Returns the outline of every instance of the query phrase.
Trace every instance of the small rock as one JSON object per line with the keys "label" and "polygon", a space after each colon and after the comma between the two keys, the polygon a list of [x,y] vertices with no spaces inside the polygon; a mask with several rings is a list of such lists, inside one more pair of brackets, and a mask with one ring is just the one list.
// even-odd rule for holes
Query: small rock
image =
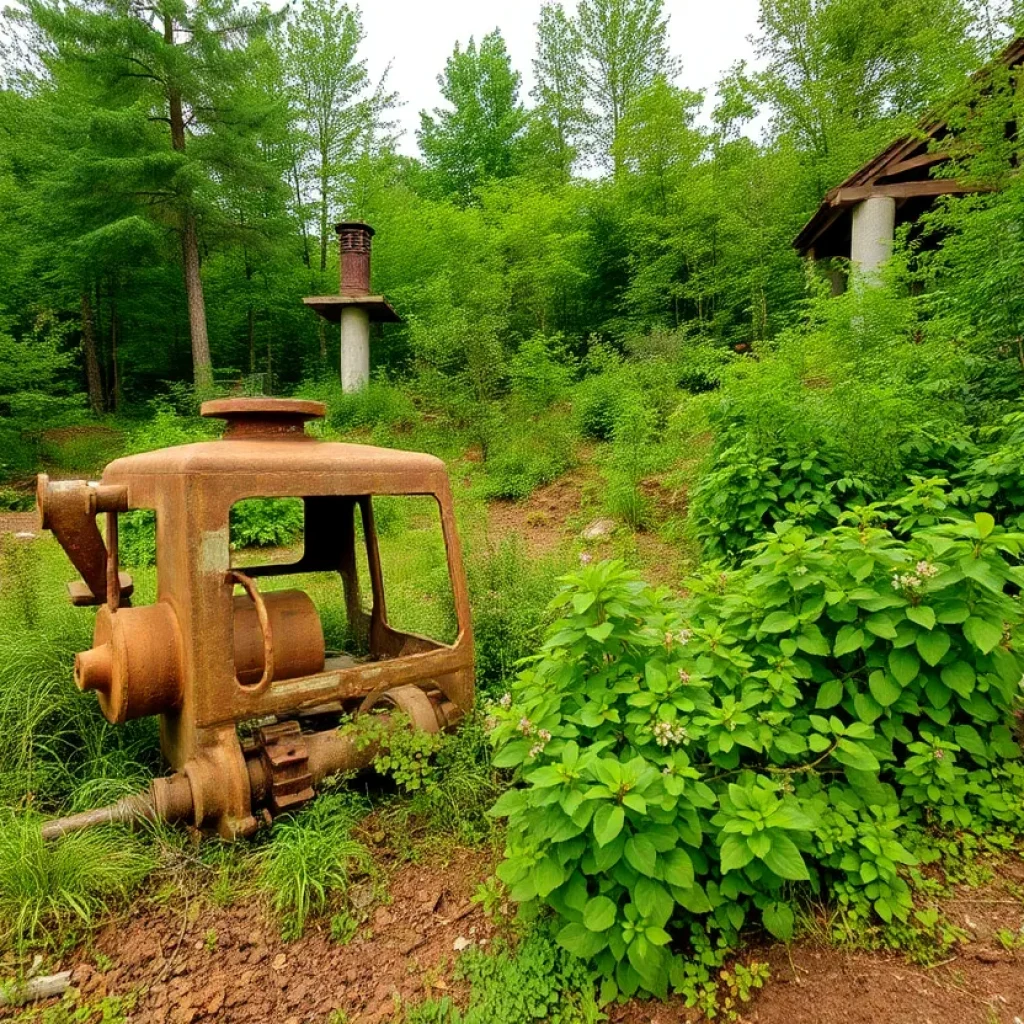
{"label": "small rock", "polygon": [[382,907],[377,910],[373,918],[373,927],[379,929],[384,928],[392,924],[394,917],[392,913],[386,908]]}
{"label": "small rock", "polygon": [[982,948],[975,951],[974,958],[978,961],[985,963],[998,963],[1003,962],[1006,958],[1002,952],[995,950]]}
{"label": "small rock", "polygon": [[588,540],[597,540],[611,535],[614,531],[616,527],[616,523],[613,519],[607,518],[600,518],[591,522],[582,532],[583,539]]}
{"label": "small rock", "polygon": [[460,936],[453,941],[453,950],[456,952],[461,952],[472,944],[472,940],[466,937]]}
{"label": "small rock", "polygon": [[272,965],[275,970],[282,970],[285,966],[287,962],[287,957],[285,954],[281,953],[274,958]]}

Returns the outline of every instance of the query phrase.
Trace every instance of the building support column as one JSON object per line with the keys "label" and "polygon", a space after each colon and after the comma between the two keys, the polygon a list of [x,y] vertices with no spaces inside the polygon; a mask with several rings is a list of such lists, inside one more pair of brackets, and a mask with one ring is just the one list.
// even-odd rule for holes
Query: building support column
{"label": "building support column", "polygon": [[893,251],[895,231],[895,199],[889,196],[872,196],[857,204],[853,209],[852,222],[851,259],[854,275],[862,280],[878,283],[882,267],[890,257]]}
{"label": "building support column", "polygon": [[340,373],[342,390],[346,393],[355,392],[366,386],[369,381],[369,339],[370,323],[368,310],[357,306],[347,306],[341,310],[340,325]]}

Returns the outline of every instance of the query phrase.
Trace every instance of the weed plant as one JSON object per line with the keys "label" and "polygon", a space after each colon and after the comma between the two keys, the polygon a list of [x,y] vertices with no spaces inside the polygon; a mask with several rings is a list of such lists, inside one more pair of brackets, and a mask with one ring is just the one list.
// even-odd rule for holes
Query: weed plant
{"label": "weed plant", "polygon": [[468,1007],[463,1012],[448,996],[404,1008],[404,1024],[532,1024],[536,1021],[546,1021],[552,1024],[594,1024],[603,1018],[595,1000],[593,979],[585,965],[567,953],[551,940],[543,927],[533,927],[516,946],[498,939],[492,952],[473,947],[464,952],[457,963],[456,977],[469,983]]}
{"label": "weed plant", "polygon": [[548,603],[557,589],[556,577],[565,567],[557,557],[540,558],[528,556],[520,540],[514,535],[500,540],[497,545],[479,550],[470,549],[467,566],[473,618],[478,693],[483,697],[500,695],[517,670],[519,661],[535,651],[544,630]]}
{"label": "weed plant", "polygon": [[274,823],[268,844],[254,853],[259,885],[282,922],[282,933],[287,940],[301,937],[310,918],[324,913],[343,897],[351,881],[372,873],[373,864],[369,849],[352,834],[369,809],[364,799],[349,791],[324,792],[294,815],[283,816]]}

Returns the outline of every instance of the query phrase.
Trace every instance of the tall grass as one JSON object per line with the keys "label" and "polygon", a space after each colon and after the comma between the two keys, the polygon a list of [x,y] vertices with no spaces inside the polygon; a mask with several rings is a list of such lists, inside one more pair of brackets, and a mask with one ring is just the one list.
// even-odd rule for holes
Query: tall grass
{"label": "tall grass", "polygon": [[27,575],[15,573],[6,554],[0,560],[0,806],[30,805],[49,810],[80,807],[121,794],[145,780],[156,760],[156,727],[149,720],[115,728],[104,720],[92,695],[80,694],[73,682],[74,653],[91,646],[94,615],[90,611],[70,607],[64,585],[75,574],[60,549],[47,538],[24,543],[32,546],[34,573]]}
{"label": "tall grass", "polygon": [[104,827],[68,835],[57,841],[45,841],[40,833],[41,817],[34,813],[1,809],[0,814],[0,948],[10,943],[19,953],[29,947],[58,942],[76,925],[89,925],[112,904],[126,900],[156,866],[157,859],[152,847],[140,838],[120,828]]}
{"label": "tall grass", "polygon": [[351,834],[369,808],[365,801],[351,792],[334,792],[321,795],[293,816],[282,817],[273,826],[270,842],[254,855],[258,864],[260,888],[270,897],[271,904],[282,921],[282,929],[286,938],[297,938],[301,936],[310,917],[324,912],[334,899],[344,894],[352,878],[368,874],[373,869],[370,851]]}

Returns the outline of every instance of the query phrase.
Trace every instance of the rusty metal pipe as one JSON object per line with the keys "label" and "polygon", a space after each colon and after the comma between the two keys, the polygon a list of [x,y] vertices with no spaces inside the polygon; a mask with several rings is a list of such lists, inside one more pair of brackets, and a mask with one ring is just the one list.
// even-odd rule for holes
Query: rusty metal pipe
{"label": "rusty metal pipe", "polygon": [[115,823],[129,823],[154,820],[156,815],[151,793],[147,792],[125,797],[111,805],[49,821],[42,826],[41,833],[44,840],[56,840],[70,833],[77,832],[99,825]]}

